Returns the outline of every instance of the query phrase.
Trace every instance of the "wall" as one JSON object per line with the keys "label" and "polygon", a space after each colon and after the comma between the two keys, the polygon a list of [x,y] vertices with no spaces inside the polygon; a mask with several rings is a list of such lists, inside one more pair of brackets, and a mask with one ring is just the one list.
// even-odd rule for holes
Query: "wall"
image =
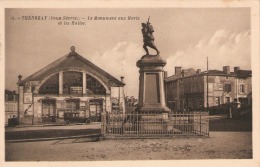
{"label": "wall", "polygon": [[184,105],[183,107],[187,110],[199,110],[203,107],[203,103],[204,97],[203,98],[204,90],[204,77],[200,75],[196,75],[194,76],[183,78],[183,95]]}
{"label": "wall", "polygon": [[166,103],[167,107],[168,107],[172,110],[178,110],[177,103],[179,93],[177,89],[178,89],[177,83],[178,85],[178,80],[173,80],[175,81],[166,82],[165,87],[165,89]]}

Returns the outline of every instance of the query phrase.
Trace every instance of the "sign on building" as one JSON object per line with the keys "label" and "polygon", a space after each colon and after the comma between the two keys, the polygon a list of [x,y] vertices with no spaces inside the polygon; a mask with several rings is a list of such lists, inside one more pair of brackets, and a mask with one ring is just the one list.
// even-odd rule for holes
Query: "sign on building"
{"label": "sign on building", "polygon": [[24,103],[27,104],[31,104],[32,102],[32,93],[24,93]]}

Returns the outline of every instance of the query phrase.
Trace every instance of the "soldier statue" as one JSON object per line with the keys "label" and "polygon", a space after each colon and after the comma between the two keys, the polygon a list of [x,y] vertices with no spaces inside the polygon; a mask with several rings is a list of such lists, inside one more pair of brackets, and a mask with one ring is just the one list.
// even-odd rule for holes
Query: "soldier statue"
{"label": "soldier statue", "polygon": [[159,51],[155,45],[154,42],[154,38],[153,34],[154,30],[153,27],[149,21],[150,17],[149,16],[147,23],[142,23],[142,27],[143,41],[144,43],[143,47],[146,52],[146,55],[149,55],[149,52],[147,46],[149,46],[151,48],[155,49],[157,53],[158,56],[160,52]]}

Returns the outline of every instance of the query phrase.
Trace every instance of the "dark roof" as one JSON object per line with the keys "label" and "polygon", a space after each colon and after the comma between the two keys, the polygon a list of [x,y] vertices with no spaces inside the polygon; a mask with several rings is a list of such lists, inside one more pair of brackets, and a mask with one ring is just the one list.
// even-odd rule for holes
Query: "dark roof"
{"label": "dark roof", "polygon": [[237,73],[238,77],[244,78],[253,76],[252,75],[252,71],[250,70],[238,70],[238,71]]}
{"label": "dark roof", "polygon": [[104,82],[108,85],[119,86],[124,86],[125,84],[117,79],[111,75],[82,56],[75,52],[70,52],[70,53],[62,57],[51,63],[45,67],[26,78],[17,84],[19,85],[23,85],[28,81],[38,81],[42,80],[45,76],[47,76],[55,71],[63,69],[72,68],[78,68],[83,69],[91,73],[96,75],[98,77]]}
{"label": "dark roof", "polygon": [[[234,72],[230,72],[230,74],[226,74],[225,72],[217,70],[209,70],[208,73],[209,76],[224,76],[235,77],[244,78],[251,77],[252,73],[252,71],[250,70],[238,70],[237,74]],[[198,76],[207,75],[207,71],[203,71],[203,72],[193,74],[182,77],[180,76],[182,75],[173,75],[166,78],[165,81],[167,82],[176,80],[180,78],[186,78],[194,76]]]}
{"label": "dark roof", "polygon": [[192,68],[188,68],[190,69],[183,69],[182,72],[175,75],[170,76],[166,78],[165,79],[166,82],[173,81],[178,79],[182,77],[183,73],[184,75],[183,79],[184,78],[188,76],[190,76],[196,73],[196,71]]}
{"label": "dark roof", "polygon": [[166,78],[165,79],[166,83],[167,82],[175,80],[178,80],[176,79],[181,78],[181,75],[173,75],[171,76],[170,76]]}
{"label": "dark roof", "polygon": [[[216,70],[209,70],[209,75],[217,75],[228,76],[241,77],[245,78],[247,77],[251,77],[252,75],[252,71],[250,70],[238,70],[237,73],[233,72],[230,72],[230,74],[226,74],[225,72]],[[205,73],[206,75],[206,72]]]}

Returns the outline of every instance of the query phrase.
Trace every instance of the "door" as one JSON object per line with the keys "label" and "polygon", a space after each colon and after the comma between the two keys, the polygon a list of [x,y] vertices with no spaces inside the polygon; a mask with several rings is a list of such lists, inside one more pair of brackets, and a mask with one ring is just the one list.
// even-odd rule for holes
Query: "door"
{"label": "door", "polygon": [[90,117],[91,121],[96,122],[100,122],[101,120],[101,115],[103,111],[103,101],[101,100],[91,100],[89,105]]}
{"label": "door", "polygon": [[64,119],[66,122],[73,123],[78,123],[82,121],[79,119],[79,115],[80,101],[79,99],[68,99],[70,100],[66,100],[66,107],[64,115]]}
{"label": "door", "polygon": [[221,113],[220,104],[220,97],[215,97],[215,112],[219,113],[220,111]]}
{"label": "door", "polygon": [[216,97],[215,100],[215,106],[220,107],[220,97]]}
{"label": "door", "polygon": [[230,97],[225,97],[225,102],[226,104],[230,104]]}
{"label": "door", "polygon": [[55,122],[56,120],[56,101],[54,100],[43,100],[42,103],[42,119],[43,123],[48,123]]}

